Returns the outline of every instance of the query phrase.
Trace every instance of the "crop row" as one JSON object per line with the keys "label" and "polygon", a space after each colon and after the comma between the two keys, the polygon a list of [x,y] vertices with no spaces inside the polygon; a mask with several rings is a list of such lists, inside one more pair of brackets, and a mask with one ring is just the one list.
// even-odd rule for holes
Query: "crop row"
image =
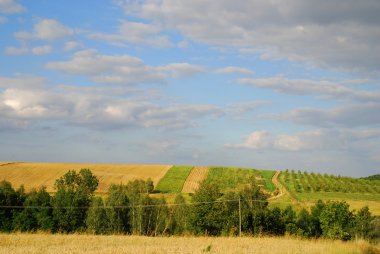
{"label": "crop row", "polygon": [[372,180],[359,179],[348,177],[344,177],[326,174],[322,175],[319,172],[318,174],[298,171],[296,173],[293,169],[292,171],[287,170],[283,172],[283,177],[285,182],[290,188],[296,192],[300,193],[305,192],[332,192],[355,193],[380,193],[380,181],[375,180],[371,181]]}

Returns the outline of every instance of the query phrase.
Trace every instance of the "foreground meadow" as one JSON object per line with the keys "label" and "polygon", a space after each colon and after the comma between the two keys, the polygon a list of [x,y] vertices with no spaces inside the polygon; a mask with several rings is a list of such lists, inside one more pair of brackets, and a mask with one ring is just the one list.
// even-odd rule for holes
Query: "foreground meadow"
{"label": "foreground meadow", "polygon": [[176,253],[271,253],[300,253],[304,254],[313,253],[332,253],[336,254],[340,253],[344,254],[357,253],[380,253],[380,245],[373,246],[363,241],[358,241],[346,242],[326,240],[305,240],[285,238],[274,238],[266,237],[258,238],[244,237],[240,238],[218,237],[156,237],[134,236],[104,236],[88,235],[34,234],[0,234],[0,253],[72,253],[153,253],[157,254]]}

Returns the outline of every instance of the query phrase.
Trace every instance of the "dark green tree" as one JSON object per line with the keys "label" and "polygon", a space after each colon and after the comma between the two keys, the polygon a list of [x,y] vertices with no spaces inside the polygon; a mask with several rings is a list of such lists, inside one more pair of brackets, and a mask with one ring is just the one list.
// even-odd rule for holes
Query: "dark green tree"
{"label": "dark green tree", "polygon": [[188,231],[188,224],[189,208],[185,201],[184,197],[180,194],[178,194],[175,198],[174,202],[174,206],[171,207],[170,218],[170,222],[169,226],[170,234],[177,235],[182,235],[186,232]]}
{"label": "dark green tree", "polygon": [[283,235],[285,232],[285,224],[282,217],[282,212],[280,208],[276,207],[270,210],[268,209],[266,212],[264,228],[265,232],[266,232],[272,235]]}
{"label": "dark green tree", "polygon": [[297,227],[297,235],[306,237],[310,237],[312,236],[311,227],[311,216],[309,212],[305,209],[303,208],[299,213],[297,217],[296,225]]}
{"label": "dark green tree", "polygon": [[203,181],[192,197],[193,204],[189,218],[189,222],[192,229],[195,234],[200,235],[219,235],[224,227],[222,203],[216,202],[220,199],[222,195],[217,185],[206,181]]}
{"label": "dark green tree", "polygon": [[267,210],[268,208],[267,195],[262,192],[258,186],[251,182],[250,186],[245,188],[239,193],[241,202],[242,224],[242,231],[253,235],[257,235],[262,233],[264,227],[265,221],[265,217],[268,211]]}
{"label": "dark green tree", "polygon": [[106,210],[104,207],[104,203],[102,198],[100,197],[93,197],[92,201],[87,213],[86,222],[87,230],[90,232],[94,234],[104,234],[108,233],[109,226],[109,222],[106,214]]}
{"label": "dark green tree", "polygon": [[349,210],[349,206],[346,202],[342,202],[328,201],[325,205],[320,215],[320,219],[322,232],[324,237],[332,239],[347,240],[351,239],[353,227],[354,220],[353,215]]}
{"label": "dark green tree", "polygon": [[368,206],[366,206],[362,208],[356,213],[355,220],[355,231],[356,237],[363,238],[369,238],[369,236],[371,229],[371,222],[373,219],[373,218],[370,211],[369,210]]}
{"label": "dark green tree", "polygon": [[325,206],[325,204],[323,201],[319,200],[318,200],[314,206],[312,206],[311,210],[311,214],[310,218],[311,222],[310,226],[311,234],[312,237],[318,237],[322,236],[322,231],[320,219],[320,216]]}
{"label": "dark green tree", "polygon": [[42,187],[38,190],[33,190],[28,194],[26,199],[24,202],[24,209],[17,216],[14,221],[14,229],[22,231],[33,231],[40,230],[47,231],[51,230],[52,226],[52,217],[51,198],[50,194],[46,191],[46,187]]}
{"label": "dark green tree", "polygon": [[125,186],[121,185],[111,185],[108,192],[108,196],[106,200],[106,208],[107,206],[106,212],[108,220],[108,231],[111,233],[131,233],[130,216],[130,205],[129,200],[126,194]]}
{"label": "dark green tree", "polygon": [[14,190],[10,182],[6,181],[1,181],[0,184],[0,230],[3,231],[8,232],[12,230],[13,228],[12,223],[13,225],[13,220],[22,209],[16,206],[22,206],[22,201],[19,193]]}
{"label": "dark green tree", "polygon": [[133,234],[141,235],[146,234],[144,217],[146,219],[146,214],[148,210],[147,204],[149,206],[151,201],[148,195],[150,188],[151,190],[150,184],[145,181],[141,180],[135,180],[127,183],[125,189],[131,208],[129,212],[130,214],[130,218],[131,230]]}
{"label": "dark green tree", "polygon": [[293,235],[297,233],[297,228],[296,221],[297,219],[296,214],[292,207],[290,205],[286,207],[287,208],[283,211],[282,215],[285,226],[285,230],[288,234],[292,234]]}
{"label": "dark green tree", "polygon": [[87,211],[90,205],[94,192],[97,188],[98,184],[98,180],[89,169],[81,169],[78,174],[74,171],[70,171],[56,181],[55,184],[56,193],[53,199],[53,209],[54,227],[54,231],[65,232],[83,231],[85,228],[85,223]]}

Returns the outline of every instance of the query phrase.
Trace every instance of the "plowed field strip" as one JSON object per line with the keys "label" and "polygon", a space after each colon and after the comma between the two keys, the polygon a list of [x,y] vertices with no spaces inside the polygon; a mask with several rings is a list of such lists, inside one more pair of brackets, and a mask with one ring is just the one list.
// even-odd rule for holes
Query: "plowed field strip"
{"label": "plowed field strip", "polygon": [[198,188],[200,183],[206,178],[208,171],[208,167],[194,167],[189,175],[186,180],[183,186],[182,191],[184,193],[193,193]]}

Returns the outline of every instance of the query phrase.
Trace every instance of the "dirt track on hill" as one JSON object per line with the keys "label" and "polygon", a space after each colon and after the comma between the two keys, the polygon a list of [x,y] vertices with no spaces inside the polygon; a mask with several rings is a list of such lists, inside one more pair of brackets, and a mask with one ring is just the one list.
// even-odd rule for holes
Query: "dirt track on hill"
{"label": "dirt track on hill", "polygon": [[195,191],[199,186],[200,182],[201,182],[206,178],[208,171],[208,167],[194,167],[191,171],[184,184],[182,189],[182,193],[194,193]]}
{"label": "dirt track on hill", "polygon": [[280,176],[281,171],[278,170],[273,176],[272,179],[273,184],[274,184],[279,191],[279,193],[275,196],[269,198],[268,200],[273,200],[279,198],[284,195],[287,191],[284,186],[280,183],[279,178],[279,174]]}

